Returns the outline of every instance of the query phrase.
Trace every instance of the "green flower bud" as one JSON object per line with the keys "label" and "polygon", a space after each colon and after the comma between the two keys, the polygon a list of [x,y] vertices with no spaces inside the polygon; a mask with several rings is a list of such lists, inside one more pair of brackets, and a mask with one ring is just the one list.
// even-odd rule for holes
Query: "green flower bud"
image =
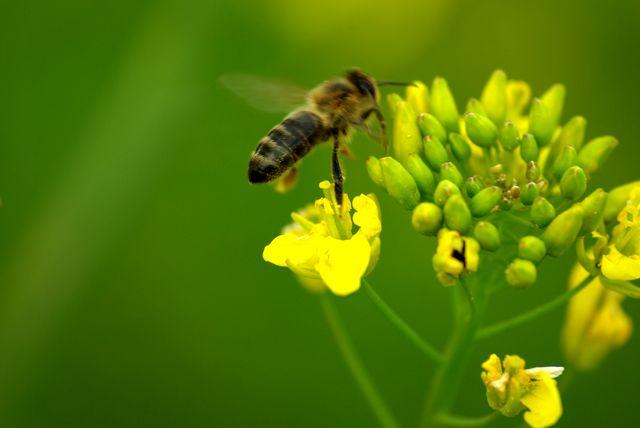
{"label": "green flower bud", "polygon": [[379,159],[373,156],[369,156],[366,162],[366,168],[369,175],[372,181],[377,185],[381,187],[385,188],[384,177]]}
{"label": "green flower bud", "polygon": [[412,84],[406,87],[406,95],[405,97],[409,106],[410,106],[416,114],[426,113],[428,107],[429,91],[427,86],[423,83],[419,81],[413,81]]}
{"label": "green flower bud", "polygon": [[518,131],[516,127],[513,122],[507,120],[501,128],[499,137],[500,143],[505,150],[509,151],[513,151],[520,143],[518,136]]}
{"label": "green flower bud", "polygon": [[471,200],[470,204],[472,213],[474,217],[482,217],[490,213],[493,208],[502,200],[502,191],[498,186],[493,186],[482,190],[475,195]]}
{"label": "green flower bud", "polygon": [[527,163],[527,168],[526,175],[527,179],[531,181],[535,181],[539,179],[540,177],[540,170],[537,163],[535,161],[531,161]]}
{"label": "green flower bud", "polygon": [[564,101],[566,90],[563,84],[554,84],[542,95],[541,100],[548,109],[549,114],[554,130],[557,125],[561,116],[563,108]]}
{"label": "green flower bud", "polygon": [[395,157],[405,166],[407,159],[410,154],[416,153],[421,154],[423,149],[420,134],[416,120],[416,116],[412,108],[403,101],[397,103],[395,113],[393,139],[392,143]]}
{"label": "green flower bud", "polygon": [[423,113],[418,118],[418,125],[421,132],[423,136],[432,136],[438,138],[442,142],[447,141],[447,132],[439,121],[432,115],[427,113]]}
{"label": "green flower bud", "polygon": [[436,204],[440,206],[444,206],[447,200],[453,195],[460,195],[460,190],[455,184],[448,180],[442,180],[437,184],[434,194],[434,200]]}
{"label": "green flower bud", "polygon": [[508,211],[512,209],[513,205],[513,203],[511,199],[503,196],[499,203],[499,206],[502,211]]}
{"label": "green flower bud", "polygon": [[443,216],[442,209],[433,203],[423,202],[418,205],[413,211],[412,216],[412,226],[421,234],[432,236],[436,235],[439,229],[441,228]]}
{"label": "green flower bud", "polygon": [[536,199],[539,195],[539,188],[536,183],[532,182],[528,182],[521,190],[520,201],[525,205],[532,205]]}
{"label": "green flower bud", "polygon": [[540,196],[536,198],[531,207],[531,217],[534,223],[539,226],[543,227],[547,225],[555,218],[556,214],[554,206],[547,200],[544,197]]}
{"label": "green flower bud", "polygon": [[387,96],[387,101],[391,110],[391,111],[395,116],[397,108],[397,107],[399,103],[403,103],[405,102],[402,98],[401,96],[396,93],[392,93]]}
{"label": "green flower bud", "polygon": [[577,153],[575,149],[572,145],[566,145],[561,148],[559,153],[554,162],[551,171],[553,176],[556,180],[560,180],[566,170],[571,167],[577,165],[578,161],[578,157]]}
{"label": "green flower bud", "polygon": [[456,159],[463,162],[469,159],[471,155],[471,149],[469,145],[461,135],[457,133],[449,133],[449,142],[451,149],[451,151]]}
{"label": "green flower bud", "polygon": [[567,199],[572,201],[576,201],[583,195],[586,190],[587,184],[587,178],[583,169],[578,166],[573,166],[565,171],[560,182],[560,188],[563,196]]}
{"label": "green flower bud", "polygon": [[477,176],[472,176],[466,179],[464,186],[467,197],[472,198],[479,192],[486,187],[483,180]]}
{"label": "green flower bud", "polygon": [[505,275],[506,279],[509,285],[520,288],[525,288],[534,284],[537,278],[537,269],[534,263],[528,260],[516,259],[506,268]]}
{"label": "green flower bud", "polygon": [[497,129],[491,120],[484,116],[476,114],[472,112],[466,112],[464,117],[467,134],[472,142],[477,145],[484,148],[489,147],[494,144],[497,138]]}
{"label": "green flower bud", "polygon": [[433,136],[426,136],[424,139],[424,150],[425,156],[427,163],[432,170],[438,172],[440,171],[441,165],[449,160],[447,151],[446,149],[438,138]]}
{"label": "green flower bud", "polygon": [[433,173],[427,166],[419,155],[415,154],[410,154],[407,160],[406,168],[415,181],[422,197],[422,199],[427,199],[431,200],[435,191],[436,183]]}
{"label": "green flower bud", "polygon": [[479,243],[482,248],[486,250],[491,252],[495,251],[500,247],[501,243],[500,235],[496,227],[491,223],[487,221],[481,221],[476,224],[474,231],[474,236]]}
{"label": "green flower bud", "polygon": [[582,226],[584,211],[580,205],[576,204],[567,210],[559,214],[548,226],[541,236],[546,245],[548,254],[554,257],[558,257],[564,253],[575,241]]}
{"label": "green flower bud", "polygon": [[404,208],[408,210],[413,208],[420,202],[420,195],[415,181],[406,169],[397,161],[391,157],[384,157],[380,159],[380,163],[388,193]]}
{"label": "green flower bud", "polygon": [[520,146],[520,155],[522,159],[526,162],[535,161],[538,159],[538,145],[535,138],[531,133],[526,133],[522,138]]}
{"label": "green flower bud", "polygon": [[537,98],[533,100],[529,118],[529,133],[533,134],[537,143],[542,147],[547,145],[551,140],[555,127],[551,114],[548,108],[541,100]]}
{"label": "green flower bud", "polygon": [[605,161],[618,144],[618,140],[611,136],[602,136],[594,139],[588,142],[580,151],[578,155],[578,163],[584,170],[589,175],[593,174]]}
{"label": "green flower bud", "polygon": [[539,238],[535,236],[525,236],[520,239],[518,245],[518,256],[519,258],[528,260],[536,264],[540,263],[546,254],[546,247],[544,242]]}
{"label": "green flower bud", "polygon": [[449,197],[444,206],[444,216],[445,222],[448,228],[454,230],[464,233],[470,229],[472,223],[471,214],[467,205],[463,197],[459,194],[456,194]]}
{"label": "green flower bud", "polygon": [[579,234],[582,235],[589,233],[597,229],[598,226],[602,220],[605,213],[605,207],[608,199],[608,195],[604,190],[599,188],[594,191],[581,202],[581,205],[584,211],[583,224]]}
{"label": "green flower bud", "polygon": [[451,162],[446,162],[441,165],[440,174],[441,180],[448,180],[454,183],[457,187],[462,187],[463,183],[463,177],[455,165]]}
{"label": "green flower bud", "polygon": [[503,70],[495,70],[484,88],[481,97],[481,101],[487,113],[487,116],[497,125],[501,124],[504,122],[506,115],[506,86],[507,82],[506,75]]}
{"label": "green flower bud", "polygon": [[480,101],[479,101],[475,98],[470,98],[466,106],[465,112],[472,112],[478,115],[488,117],[486,112],[483,106]]}
{"label": "green flower bud", "polygon": [[608,199],[605,206],[603,219],[608,223],[617,218],[619,212],[623,209],[629,199],[629,195],[633,188],[640,185],[640,180],[632,182],[617,187],[610,191]]}
{"label": "green flower bud", "polygon": [[433,81],[431,93],[431,104],[430,106],[434,116],[436,117],[448,132],[458,132],[459,126],[459,116],[453,95],[452,94],[445,79],[437,76]]}
{"label": "green flower bud", "polygon": [[557,139],[553,143],[548,160],[548,164],[552,165],[563,147],[570,145],[574,147],[576,151],[579,151],[582,146],[584,139],[586,124],[586,120],[580,116],[575,116],[564,125]]}

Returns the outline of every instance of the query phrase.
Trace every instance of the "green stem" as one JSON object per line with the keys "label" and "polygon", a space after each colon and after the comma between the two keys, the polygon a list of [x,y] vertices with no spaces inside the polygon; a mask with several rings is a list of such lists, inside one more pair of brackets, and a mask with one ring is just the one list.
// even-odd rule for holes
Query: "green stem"
{"label": "green stem", "polygon": [[454,285],[452,291],[463,296],[454,296],[454,302],[457,306],[460,300],[468,300],[466,310],[459,308],[455,308],[459,318],[455,324],[455,329],[445,355],[444,362],[440,367],[433,380],[421,424],[422,427],[431,427],[441,415],[449,415],[455,401],[464,372],[465,367],[472,347],[476,331],[479,327],[485,306],[485,296],[483,290],[472,290],[462,279],[460,285]]}
{"label": "green stem", "polygon": [[397,327],[400,332],[404,334],[406,338],[419,348],[424,354],[435,362],[438,363],[442,362],[443,358],[442,354],[432,345],[425,340],[403,320],[399,317],[377,293],[366,280],[362,280],[364,288],[371,299],[389,320],[393,325]]}
{"label": "green stem", "polygon": [[561,306],[573,296],[583,289],[586,285],[590,283],[594,276],[587,276],[579,285],[568,290],[566,292],[550,301],[540,306],[522,314],[507,320],[499,322],[479,330],[476,336],[476,340],[481,340],[525,323],[549,312]]}
{"label": "green stem", "polygon": [[438,424],[446,426],[455,427],[481,427],[486,425],[494,420],[497,414],[496,411],[485,416],[479,417],[470,417],[448,414],[441,414],[436,416],[435,420]]}
{"label": "green stem", "polygon": [[321,302],[324,315],[340,351],[356,382],[359,386],[369,405],[376,416],[381,426],[385,428],[400,428],[398,424],[381,396],[363,365],[361,360],[355,350],[331,300],[327,293],[321,294]]}

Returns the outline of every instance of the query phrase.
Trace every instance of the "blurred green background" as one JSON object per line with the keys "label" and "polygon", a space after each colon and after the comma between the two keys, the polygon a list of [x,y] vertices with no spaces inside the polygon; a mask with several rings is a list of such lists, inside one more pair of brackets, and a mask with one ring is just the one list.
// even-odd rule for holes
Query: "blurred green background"
{"label": "blurred green background", "polygon": [[[607,187],[638,178],[637,106],[640,29],[639,1],[504,2],[328,0],[322,2],[170,1],[28,1],[5,3],[0,18],[0,320],[0,427],[370,427],[376,423],[343,363],[323,321],[317,299],[300,288],[288,271],[261,262],[261,250],[288,220],[289,212],[318,197],[317,183],[329,174],[329,151],[324,147],[307,157],[297,189],[281,196],[266,186],[249,186],[246,177],[247,157],[260,138],[283,116],[253,110],[219,84],[219,75],[239,72],[285,79],[308,87],[356,65],[380,78],[430,80],[436,75],[446,76],[461,108],[469,96],[478,96],[492,69],[503,68],[509,76],[529,81],[537,95],[554,82],[564,82],[569,90],[563,120],[580,113],[588,119],[587,138],[613,133],[622,143],[593,185]],[[429,261],[435,243],[413,234],[407,214],[383,194],[383,255],[370,281],[411,325],[438,344],[446,342],[450,320],[447,291],[435,282]],[[362,292],[336,303],[370,371],[403,425],[415,426],[434,367],[390,326]],[[565,415],[558,426],[637,426],[638,357],[640,342],[634,336],[625,348],[612,354],[600,369],[576,378],[564,397]],[[564,363],[557,343],[563,314],[560,310],[530,325],[477,345],[458,404],[461,413],[477,415],[488,412],[478,366],[492,352],[521,354],[532,366]],[[560,293],[573,258],[546,261],[538,285],[525,292],[509,290],[492,301],[490,321],[517,313]],[[363,136],[356,136],[352,146],[359,159],[343,161],[348,173],[347,189],[351,194],[375,190],[364,173],[363,160],[381,149]],[[637,301],[624,303],[637,324],[640,318]],[[522,418],[501,419],[497,426],[515,426]]]}

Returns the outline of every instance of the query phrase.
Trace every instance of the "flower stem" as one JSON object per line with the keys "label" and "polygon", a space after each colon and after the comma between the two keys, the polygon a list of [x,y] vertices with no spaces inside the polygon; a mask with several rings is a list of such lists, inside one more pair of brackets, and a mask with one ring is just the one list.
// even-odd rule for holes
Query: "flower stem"
{"label": "flower stem", "polygon": [[438,424],[446,426],[455,427],[481,427],[486,425],[494,420],[497,414],[496,411],[485,416],[479,417],[470,417],[448,414],[441,414],[436,416],[435,420]]}
{"label": "flower stem", "polygon": [[388,305],[376,292],[365,279],[362,280],[365,290],[371,299],[389,320],[402,333],[428,357],[437,363],[442,362],[443,358],[442,354],[432,345],[424,339],[391,309]]}
{"label": "flower stem", "polygon": [[588,284],[593,280],[593,276],[590,275],[583,280],[579,285],[568,290],[566,292],[550,301],[536,308],[507,320],[499,322],[484,328],[480,329],[476,335],[476,340],[481,340],[517,326],[532,320],[553,310],[561,306],[573,296],[583,289]]}
{"label": "flower stem", "polygon": [[321,303],[324,315],[340,351],[347,365],[381,426],[385,428],[399,428],[398,424],[381,396],[363,365],[361,360],[356,352],[331,300],[326,292],[321,295]]}

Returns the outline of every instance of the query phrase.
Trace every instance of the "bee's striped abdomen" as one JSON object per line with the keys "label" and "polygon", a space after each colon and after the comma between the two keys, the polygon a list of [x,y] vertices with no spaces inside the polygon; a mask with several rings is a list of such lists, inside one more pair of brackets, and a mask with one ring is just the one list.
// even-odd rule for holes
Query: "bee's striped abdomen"
{"label": "bee's striped abdomen", "polygon": [[272,129],[258,144],[250,159],[248,175],[250,183],[259,183],[271,181],[278,177],[294,165],[297,161],[303,157],[319,142],[325,138],[325,128],[319,116],[310,111],[299,111],[286,118],[282,123]]}

